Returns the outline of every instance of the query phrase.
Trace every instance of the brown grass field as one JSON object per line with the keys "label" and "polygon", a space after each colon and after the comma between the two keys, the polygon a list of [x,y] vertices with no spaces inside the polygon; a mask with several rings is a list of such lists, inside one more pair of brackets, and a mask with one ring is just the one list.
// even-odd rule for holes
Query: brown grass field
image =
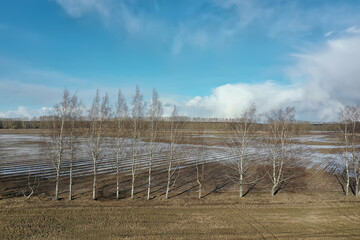
{"label": "brown grass field", "polygon": [[[168,200],[164,200],[164,190],[161,184],[153,186],[152,200],[145,200],[145,186],[139,176],[136,197],[133,201],[129,197],[129,177],[123,176],[121,200],[115,200],[115,187],[114,176],[106,175],[99,177],[101,184],[99,188],[100,196],[97,201],[91,200],[91,177],[76,180],[75,199],[71,201],[67,200],[66,185],[62,186],[62,200],[58,201],[53,200],[53,181],[43,181],[42,192],[27,200],[20,195],[0,200],[0,239],[360,239],[360,199],[353,196],[345,197],[337,180],[329,174],[321,171],[298,169],[302,174],[274,197],[270,197],[268,182],[264,181],[255,186],[244,198],[240,199],[234,185],[220,177],[223,166],[212,165],[207,167],[215,169],[218,174],[210,174],[204,190],[204,198],[197,199],[197,188],[191,166],[183,171],[183,176],[173,190]],[[158,184],[163,177],[161,173],[156,175]]]}
{"label": "brown grass field", "polygon": [[39,197],[28,200],[21,198],[4,200],[0,201],[0,239],[360,239],[360,199],[353,197],[344,197],[342,192],[319,192],[311,191],[292,193],[285,191],[271,198],[267,192],[258,192],[241,199],[231,192],[215,194],[203,199],[187,196],[167,200],[157,199],[148,201],[140,199],[135,200],[125,199],[117,201],[113,200],[94,201],[83,199],[78,199],[71,201],[56,201]]}

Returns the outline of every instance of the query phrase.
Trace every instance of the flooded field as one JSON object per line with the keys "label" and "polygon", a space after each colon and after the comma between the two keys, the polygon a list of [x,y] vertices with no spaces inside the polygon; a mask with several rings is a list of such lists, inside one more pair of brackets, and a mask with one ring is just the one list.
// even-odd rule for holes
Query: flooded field
{"label": "flooded field", "polygon": [[[48,179],[53,182],[56,172],[46,147],[47,138],[39,134],[0,134],[0,180],[5,185],[14,180],[19,181],[19,185],[6,187],[14,193],[19,191],[15,189],[25,183],[29,178]],[[333,172],[341,170],[342,162],[342,145],[338,144],[333,132],[311,132],[292,138],[295,160],[295,165],[300,167],[323,169],[328,172]],[[183,169],[191,168],[200,159],[207,164],[225,165],[234,159],[226,143],[228,136],[223,133],[202,134],[196,141],[192,136],[185,136],[182,144],[176,144],[175,155],[176,168]],[[73,179],[91,178],[93,174],[93,164],[86,138],[78,138],[78,147],[73,165]],[[98,174],[110,177],[116,173],[115,153],[113,149],[114,138],[106,138],[102,157],[97,166]],[[154,171],[161,175],[167,171],[167,161],[169,154],[169,143],[163,142],[156,142],[154,146],[155,153],[152,165]],[[132,140],[124,138],[123,143],[123,153],[121,157],[120,168],[122,178],[126,179],[131,172]],[[149,148],[149,143],[145,141],[140,141],[137,148],[138,154],[136,165],[138,174],[145,175],[148,170]],[[268,155],[267,148],[259,141],[248,150],[248,157],[265,163]],[[69,174],[69,160],[63,160],[61,168],[61,177],[66,178]],[[336,152],[328,152],[329,149]],[[224,171],[214,169],[214,171]]]}
{"label": "flooded field", "polygon": [[[47,138],[41,135],[11,134],[0,134],[0,173],[2,177],[6,176],[22,174],[36,174],[40,176],[52,176],[54,167],[46,150],[46,144]],[[324,150],[331,149],[339,150],[340,153],[344,146],[338,144],[337,140],[332,132],[311,132],[310,134],[299,136],[293,139],[295,147],[301,148],[301,153],[297,153],[299,158],[303,158],[307,164],[324,166],[330,162],[335,165],[341,163],[341,154],[326,153]],[[227,136],[221,135],[201,135],[204,139],[201,144],[177,144],[176,149],[177,157],[182,164],[192,164],[195,160],[195,151],[201,151],[202,158],[210,162],[218,162],[225,163],[233,158],[227,146],[223,146]],[[75,174],[91,174],[92,163],[85,138],[78,139],[79,145],[76,155],[74,164]],[[108,138],[105,146],[103,159],[99,165],[99,172],[103,173],[107,172],[110,173],[114,172],[115,160],[115,154],[110,145],[116,140]],[[165,161],[168,154],[169,143],[155,143],[155,147],[156,153],[154,167],[160,167],[166,164]],[[131,139],[124,139],[124,151],[121,164],[123,172],[129,172],[131,153]],[[146,163],[149,157],[148,143],[143,141],[139,143],[139,168],[146,168]],[[266,148],[261,146],[256,149],[250,149],[249,152],[253,152],[260,158],[266,158]],[[68,162],[64,160],[63,170],[63,174],[67,174]]]}

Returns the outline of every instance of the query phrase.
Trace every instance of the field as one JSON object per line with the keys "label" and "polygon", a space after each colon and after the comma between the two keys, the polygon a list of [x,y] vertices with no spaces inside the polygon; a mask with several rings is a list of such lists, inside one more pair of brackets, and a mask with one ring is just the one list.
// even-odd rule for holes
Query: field
{"label": "field", "polygon": [[314,192],[308,191],[300,193],[292,193],[284,192],[273,198],[269,197],[268,193],[255,193],[243,199],[236,198],[236,193],[228,193],[216,194],[200,200],[193,197],[174,198],[167,201],[161,199],[149,201],[144,200],[96,201],[85,200],[63,201],[56,202],[50,199],[36,198],[26,201],[22,198],[1,201],[0,227],[0,239],[359,239],[360,215],[360,200],[353,197],[345,198],[341,192]]}
{"label": "field", "polygon": [[[190,138],[177,146],[181,172],[176,183],[170,192],[170,199],[164,199],[166,180],[165,162],[166,143],[157,143],[163,154],[154,162],[153,183],[150,201],[146,200],[146,185],[147,181],[146,166],[146,150],[142,152],[139,162],[139,173],[136,179],[135,200],[130,200],[131,177],[129,171],[129,162],[122,162],[120,201],[115,200],[116,183],[114,165],[114,159],[109,156],[100,162],[98,180],[98,201],[91,200],[91,188],[92,184],[91,165],[84,152],[80,153],[74,166],[74,201],[67,200],[68,175],[65,161],[60,184],[60,201],[54,201],[54,168],[42,150],[43,137],[37,132],[25,131],[19,132],[6,130],[0,133],[1,146],[0,185],[0,239],[187,239],[351,239],[359,239],[360,217],[360,199],[353,196],[345,197],[342,189],[343,181],[338,173],[341,156],[336,152],[341,152],[341,145],[336,142],[331,132],[311,132],[300,135],[293,141],[305,153],[297,165],[291,166],[296,175],[275,197],[270,197],[271,182],[265,177],[247,188],[245,198],[239,199],[237,185],[228,178],[229,169],[225,163],[232,159],[223,143],[221,134],[207,133],[202,136],[201,145]],[[203,157],[209,160],[205,162],[205,180],[202,199],[198,199],[198,186],[196,180],[195,155],[200,148]],[[36,187],[36,192],[28,201],[22,194],[29,194],[29,185]],[[258,167],[255,172],[261,172],[266,170]]]}

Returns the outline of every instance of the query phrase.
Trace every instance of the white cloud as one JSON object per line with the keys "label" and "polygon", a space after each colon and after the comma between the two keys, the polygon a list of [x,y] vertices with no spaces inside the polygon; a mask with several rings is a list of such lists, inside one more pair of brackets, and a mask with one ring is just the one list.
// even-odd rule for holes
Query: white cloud
{"label": "white cloud", "polygon": [[73,17],[82,17],[85,13],[94,12],[98,13],[101,17],[106,18],[109,16],[109,9],[107,3],[110,1],[106,0],[56,0],[56,1],[59,5],[63,7],[68,14]]}
{"label": "white cloud", "polygon": [[198,48],[203,49],[208,45],[209,41],[209,37],[207,32],[203,30],[199,30],[189,31],[189,29],[184,27],[180,27],[175,36],[174,39],[172,46],[172,52],[174,55],[178,55],[186,45]]}
{"label": "white cloud", "polygon": [[273,9],[269,7],[264,6],[262,1],[250,0],[215,0],[215,5],[220,7],[224,9],[231,10],[235,11],[236,14],[232,20],[235,20],[235,24],[233,24],[233,28],[242,28],[246,27],[255,21],[259,19],[265,19],[271,16]]}
{"label": "white cloud", "polygon": [[209,117],[232,117],[236,116],[247,106],[252,103],[256,104],[260,112],[266,112],[274,108],[289,106],[295,106],[297,110],[297,115],[300,119],[307,120],[332,121],[336,120],[338,109],[345,104],[354,104],[360,102],[360,69],[358,65],[360,61],[360,38],[353,37],[328,41],[323,48],[316,50],[312,49],[308,52],[300,55],[295,55],[298,61],[296,65],[291,67],[288,71],[292,84],[286,86],[277,84],[272,81],[268,81],[260,84],[228,84],[218,87],[213,90],[211,95],[202,97],[198,96],[188,101],[184,110],[189,115]]}
{"label": "white cloud", "polygon": [[334,33],[334,31],[331,31],[326,33],[325,32],[324,37],[328,37]]}
{"label": "white cloud", "polygon": [[39,109],[29,109],[23,106],[19,106],[17,110],[12,110],[4,112],[0,112],[0,118],[30,118],[37,117],[45,115],[49,113],[51,109],[44,107],[43,107]]}
{"label": "white cloud", "polygon": [[[155,36],[159,33],[164,33],[162,24],[145,13],[136,5],[136,1],[125,1],[103,0],[56,0],[59,5],[68,13],[68,15],[74,18],[79,18],[84,16],[89,13],[94,13],[99,15],[106,26],[116,31],[120,28],[124,30],[131,35],[150,36]],[[156,4],[154,4],[153,8],[156,8]]]}
{"label": "white cloud", "polygon": [[347,33],[358,34],[360,33],[360,29],[358,28],[356,27],[358,26],[353,26],[346,29],[346,31]]}
{"label": "white cloud", "polygon": [[210,96],[201,97],[197,96],[186,103],[186,108],[187,114],[195,116],[220,117],[235,117],[246,107],[255,102],[260,112],[264,112],[268,111],[276,106],[284,106],[290,102],[296,102],[300,100],[304,94],[303,89],[292,86],[285,87],[277,84],[273,81],[266,81],[265,83],[259,84],[246,84],[242,83],[234,84],[228,84],[215,88]]}

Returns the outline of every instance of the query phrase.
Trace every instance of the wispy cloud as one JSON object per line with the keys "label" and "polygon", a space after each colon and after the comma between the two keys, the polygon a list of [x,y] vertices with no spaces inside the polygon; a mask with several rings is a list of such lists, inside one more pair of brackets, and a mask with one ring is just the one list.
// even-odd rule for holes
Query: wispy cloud
{"label": "wispy cloud", "polygon": [[[187,19],[181,22],[181,28],[178,29],[174,38],[172,52],[178,54],[184,47],[189,46],[194,47],[191,37],[198,32],[209,37],[206,46],[211,47],[218,44],[226,44],[229,40],[240,39],[249,34],[257,33],[258,37],[279,39],[289,45],[294,45],[294,39],[315,35],[320,31],[325,31],[332,27],[332,31],[326,32],[325,37],[328,37],[350,25],[355,24],[360,22],[360,16],[358,12],[360,9],[360,5],[353,5],[344,3],[340,6],[334,5],[315,5],[308,7],[300,1],[273,1],[269,2],[258,0],[213,0],[212,7],[208,7],[209,11],[200,13],[192,19]],[[356,33],[360,30],[356,27],[348,28],[348,32]]]}
{"label": "wispy cloud", "polygon": [[251,24],[259,20],[261,21],[270,17],[273,13],[273,8],[264,4],[264,1],[250,0],[214,0],[215,6],[216,6],[229,11],[227,15],[228,26],[232,25],[232,28],[239,30],[243,28],[247,27]]}
{"label": "wispy cloud", "polygon": [[[226,44],[227,39],[236,39],[254,28],[265,37],[279,38],[288,41],[295,36],[311,35],[315,31],[321,30],[325,31],[331,27],[333,32],[360,22],[360,16],[358,12],[360,6],[343,3],[341,6],[335,5],[321,5],[307,6],[301,1],[273,1],[269,2],[258,0],[213,0],[191,5],[193,14],[172,18],[162,18],[157,15],[160,9],[164,12],[163,3],[155,1],[145,3],[152,6],[144,9],[143,2],[135,0],[125,0],[121,1],[109,0],[55,0],[71,17],[78,18],[83,17],[87,14],[94,13],[100,16],[104,23],[112,29],[122,29],[132,36],[145,36],[147,40],[151,38],[163,41],[167,41],[173,54],[178,55],[186,46],[198,48],[211,47],[218,44]],[[179,10],[188,8],[187,4],[180,1]],[[359,31],[356,27],[348,30],[354,32]]]}
{"label": "wispy cloud", "polygon": [[325,32],[324,37],[328,37],[332,35],[334,32],[335,31],[330,31],[326,33]]}
{"label": "wispy cloud", "polygon": [[183,47],[188,45],[197,48],[203,49],[209,44],[210,38],[207,32],[202,30],[189,31],[189,29],[182,27],[180,27],[175,36],[174,39],[172,46],[172,54],[177,55],[182,51]]}
{"label": "wispy cloud", "polygon": [[[147,36],[152,35],[154,36],[162,31],[163,24],[153,18],[145,12],[141,11],[141,8],[137,6],[137,1],[133,1],[95,0],[56,0],[59,5],[73,18],[78,18],[86,16],[87,14],[94,13],[100,16],[105,25],[111,29],[119,30],[119,28],[125,30],[128,34],[136,36],[141,35]],[[155,2],[153,8],[157,8]]]}
{"label": "wispy cloud", "polygon": [[70,16],[78,18],[83,16],[85,14],[92,12],[98,13],[102,18],[106,19],[109,15],[110,10],[108,6],[109,2],[108,0],[56,0],[56,2],[64,8],[64,9]]}
{"label": "wispy cloud", "polygon": [[348,33],[356,34],[360,34],[360,30],[357,26],[353,26],[346,29],[347,34]]}

